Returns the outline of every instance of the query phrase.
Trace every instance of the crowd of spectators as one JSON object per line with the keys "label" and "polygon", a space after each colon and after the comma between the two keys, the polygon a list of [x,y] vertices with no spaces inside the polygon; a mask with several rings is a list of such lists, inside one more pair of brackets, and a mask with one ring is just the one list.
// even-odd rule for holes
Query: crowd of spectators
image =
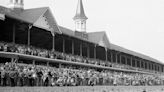
{"label": "crowd of spectators", "polygon": [[60,59],[68,61],[77,62],[89,64],[101,66],[106,67],[111,67],[123,69],[127,69],[136,70],[136,68],[129,66],[117,64],[109,62],[102,61],[102,60],[87,58],[85,56],[85,58],[81,56],[69,54],[63,53],[56,51],[49,50],[33,47],[35,46],[28,46],[19,44],[15,44],[11,43],[0,42],[0,51],[11,52],[13,52],[23,54],[37,56],[48,58],[55,59]]}
{"label": "crowd of spectators", "polygon": [[66,66],[62,68],[49,67],[45,66],[41,66],[25,64],[13,63],[6,62],[5,64],[1,64],[0,67],[0,86],[85,86],[104,85],[110,85],[117,86],[122,85],[126,86],[131,85],[136,86],[143,85],[141,86],[148,85],[164,85],[164,78],[163,78],[160,76],[156,75],[142,74],[136,73],[132,73],[116,71],[112,71],[106,70],[98,71],[94,69],[84,68],[80,68],[76,69],[70,66]]}
{"label": "crowd of spectators", "polygon": [[[0,85],[3,86],[74,86],[101,85],[163,85],[164,83],[164,78],[160,76],[156,75],[145,74],[130,72],[132,73],[125,72],[105,70],[98,71],[94,69],[85,68],[81,68],[75,69],[71,66],[67,66],[64,68],[55,68],[42,66],[30,65],[15,63],[10,63],[0,64]],[[122,68],[130,69],[129,68],[133,69],[132,67],[124,66],[125,65],[111,64],[110,62],[106,62],[99,60],[94,59],[86,58],[80,56],[53,51],[37,48],[36,47],[17,44],[10,43],[0,42],[0,51],[9,52],[11,52],[23,54],[37,56],[54,59],[60,59],[68,61],[77,62],[96,65],[107,67]]]}

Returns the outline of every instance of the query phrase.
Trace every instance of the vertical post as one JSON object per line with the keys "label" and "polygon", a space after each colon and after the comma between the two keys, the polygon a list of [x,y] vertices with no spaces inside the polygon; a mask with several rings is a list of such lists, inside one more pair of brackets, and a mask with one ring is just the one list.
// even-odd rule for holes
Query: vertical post
{"label": "vertical post", "polygon": [[130,58],[131,66],[132,68],[133,66],[133,57]]}
{"label": "vertical post", "polygon": [[150,67],[149,67],[151,71],[152,69],[152,63],[150,63]]}
{"label": "vertical post", "polygon": [[105,48],[106,56],[106,63],[108,60],[108,48]]}
{"label": "vertical post", "polygon": [[96,59],[96,44],[94,47],[94,59]]}
{"label": "vertical post", "polygon": [[138,60],[135,59],[135,66],[137,69],[138,65]]}
{"label": "vertical post", "polygon": [[139,60],[140,64],[140,68],[143,68],[141,66],[141,62],[143,61]]}
{"label": "vertical post", "polygon": [[56,35],[54,31],[52,34],[53,38],[52,43],[52,51],[55,51],[55,35]]}
{"label": "vertical post", "polygon": [[147,70],[149,70],[149,62],[145,63],[147,64]]}
{"label": "vertical post", "polygon": [[81,57],[83,52],[82,51],[82,42],[80,42],[80,55]]}
{"label": "vertical post", "polygon": [[143,67],[145,70],[145,61],[143,59]]}
{"label": "vertical post", "polygon": [[87,57],[90,58],[90,48],[88,43],[87,48]]}
{"label": "vertical post", "polygon": [[63,53],[65,53],[65,40],[63,36]]}
{"label": "vertical post", "polygon": [[74,56],[74,42],[72,38],[72,53]]}
{"label": "vertical post", "polygon": [[120,64],[122,64],[121,53],[119,59],[120,57]]}
{"label": "vertical post", "polygon": [[15,29],[16,31],[15,26],[15,22],[13,25],[13,42],[15,45]]}
{"label": "vertical post", "polygon": [[154,72],[155,68],[153,62],[152,65],[152,69]]}
{"label": "vertical post", "polygon": [[118,57],[117,59],[118,53],[115,54],[116,64],[118,64]]}
{"label": "vertical post", "polygon": [[127,56],[123,56],[125,57],[125,65],[129,65],[127,63],[127,58],[128,60]]}
{"label": "vertical post", "polygon": [[27,45],[30,46],[30,30],[32,27],[32,25],[30,23],[28,26],[28,41]]}

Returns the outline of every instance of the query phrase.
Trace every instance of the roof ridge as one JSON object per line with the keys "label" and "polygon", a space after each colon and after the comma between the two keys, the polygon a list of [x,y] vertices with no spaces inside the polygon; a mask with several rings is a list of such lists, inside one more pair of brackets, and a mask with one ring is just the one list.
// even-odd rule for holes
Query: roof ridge
{"label": "roof ridge", "polygon": [[28,10],[39,9],[45,9],[43,8],[49,9],[49,7],[35,7],[37,8],[32,8],[24,9],[25,11]]}

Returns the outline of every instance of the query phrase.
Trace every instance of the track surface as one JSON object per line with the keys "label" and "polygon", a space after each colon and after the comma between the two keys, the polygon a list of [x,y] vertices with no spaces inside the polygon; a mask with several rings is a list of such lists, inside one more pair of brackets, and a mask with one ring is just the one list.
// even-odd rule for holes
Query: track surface
{"label": "track surface", "polygon": [[88,86],[79,86],[75,87],[0,87],[0,92],[164,92],[164,86],[92,86],[94,87]]}

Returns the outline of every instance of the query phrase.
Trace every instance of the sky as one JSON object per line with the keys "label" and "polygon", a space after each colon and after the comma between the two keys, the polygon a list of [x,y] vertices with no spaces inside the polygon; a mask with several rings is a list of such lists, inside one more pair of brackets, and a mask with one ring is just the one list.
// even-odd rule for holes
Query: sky
{"label": "sky", "polygon": [[[159,60],[164,63],[164,0],[83,0],[83,2],[85,13],[88,18],[87,23],[87,32],[107,31],[106,32],[107,34],[110,42],[128,49],[134,51],[147,55],[156,59]],[[66,27],[73,30],[75,29],[73,18],[75,14],[78,0],[25,0],[24,5],[25,9],[30,8],[45,7],[49,7],[53,13],[54,16],[59,26],[60,25]],[[9,4],[9,0],[0,0],[0,5],[5,6]]]}

